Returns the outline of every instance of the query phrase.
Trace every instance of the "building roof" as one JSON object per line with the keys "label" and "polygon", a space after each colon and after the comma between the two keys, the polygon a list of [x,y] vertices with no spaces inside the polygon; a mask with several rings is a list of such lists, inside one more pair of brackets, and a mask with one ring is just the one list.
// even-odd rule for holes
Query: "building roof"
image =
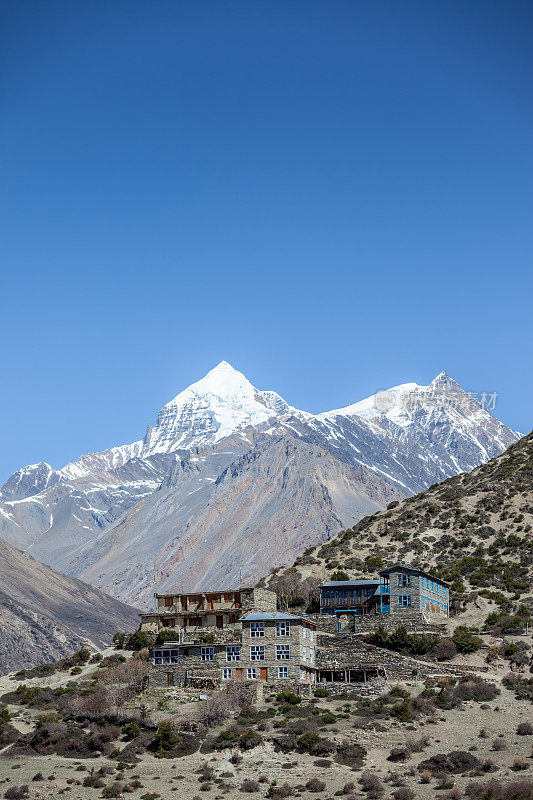
{"label": "building roof", "polygon": [[271,620],[280,621],[285,620],[298,622],[297,621],[305,622],[316,627],[316,623],[309,619],[303,616],[298,616],[280,612],[251,612],[240,618],[240,621],[267,621]]}
{"label": "building roof", "polygon": [[411,573],[422,575],[443,585],[449,587],[450,584],[445,581],[441,578],[439,578],[421,569],[405,564],[398,563],[379,571],[379,575],[388,575],[393,572],[401,571]]}
{"label": "building roof", "polygon": [[380,580],[372,579],[364,579],[360,580],[329,581],[322,583],[318,588],[333,587],[338,587],[355,585],[356,586],[376,586],[380,584]]}
{"label": "building roof", "polygon": [[157,598],[174,597],[192,597],[217,594],[232,594],[238,592],[251,592],[257,587],[238,587],[236,588],[230,588],[214,590],[201,590],[188,592],[184,592],[179,590],[171,591],[161,594],[155,592],[153,596]]}

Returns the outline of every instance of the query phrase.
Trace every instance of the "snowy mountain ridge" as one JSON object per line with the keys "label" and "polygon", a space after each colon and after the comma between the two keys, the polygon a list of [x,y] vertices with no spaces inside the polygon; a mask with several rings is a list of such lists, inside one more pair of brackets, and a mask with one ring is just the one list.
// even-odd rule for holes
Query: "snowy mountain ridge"
{"label": "snowy mountain ridge", "polygon": [[208,581],[214,586],[233,584],[238,573],[253,580],[273,565],[289,561],[305,548],[398,498],[415,493],[451,475],[468,470],[497,455],[519,438],[443,371],[426,386],[408,382],[336,410],[315,415],[295,408],[274,392],[258,390],[227,362],[222,362],[163,406],[154,425],[136,442],[85,455],[57,470],[44,462],[17,470],[0,490],[0,537],[65,573],[78,576],[133,604],[141,602],[152,593],[154,577],[159,586],[178,580],[191,589]]}

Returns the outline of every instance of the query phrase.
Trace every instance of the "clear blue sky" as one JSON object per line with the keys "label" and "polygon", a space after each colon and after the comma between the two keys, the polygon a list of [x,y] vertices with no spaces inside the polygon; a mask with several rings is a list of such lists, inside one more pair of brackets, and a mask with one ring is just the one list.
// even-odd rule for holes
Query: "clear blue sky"
{"label": "clear blue sky", "polygon": [[0,481],[24,464],[46,459],[57,468],[80,453],[138,439],[161,405],[219,361],[228,359],[259,387],[275,389],[291,403],[312,412],[341,406],[388,386],[412,380],[425,384],[445,368],[470,391],[499,391],[496,413],[508,425],[526,432],[532,428],[531,323],[532,106],[531,101],[533,5],[519,0],[389,0],[189,2],[157,0],[11,2],[1,2],[1,101],[1,416]]}

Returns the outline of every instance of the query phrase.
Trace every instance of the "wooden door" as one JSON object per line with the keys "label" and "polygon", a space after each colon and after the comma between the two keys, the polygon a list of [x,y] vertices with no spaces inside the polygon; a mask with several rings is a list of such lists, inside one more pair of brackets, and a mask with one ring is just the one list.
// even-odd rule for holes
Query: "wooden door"
{"label": "wooden door", "polygon": [[235,678],[238,680],[242,680],[243,676],[243,669],[241,668],[235,668],[234,672],[235,674]]}
{"label": "wooden door", "polygon": [[268,668],[266,667],[260,667],[260,679],[263,681],[267,681],[268,677]]}
{"label": "wooden door", "polygon": [[174,674],[170,672],[166,674],[167,682],[167,687],[171,687],[174,686]]}
{"label": "wooden door", "polygon": [[218,629],[222,629],[223,627],[223,615],[217,615],[216,618],[216,628]]}

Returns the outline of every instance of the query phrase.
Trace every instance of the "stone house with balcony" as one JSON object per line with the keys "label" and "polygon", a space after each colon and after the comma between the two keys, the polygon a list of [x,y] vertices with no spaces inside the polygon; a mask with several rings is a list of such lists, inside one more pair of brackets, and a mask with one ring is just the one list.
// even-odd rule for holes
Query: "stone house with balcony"
{"label": "stone house with balcony", "polygon": [[176,629],[191,633],[199,633],[211,630],[221,630],[238,625],[241,615],[251,610],[264,611],[276,611],[277,601],[275,592],[260,588],[241,588],[214,592],[156,594],[156,611],[141,614],[141,630],[156,634],[165,629]]}
{"label": "stone house with balcony", "polygon": [[356,627],[369,617],[374,618],[379,615],[381,623],[397,626],[405,620],[412,622],[427,623],[443,621],[449,616],[449,584],[422,570],[403,564],[396,564],[379,572],[379,580],[330,581],[320,585],[320,613],[336,616],[341,626],[343,621],[353,619]]}
{"label": "stone house with balcony", "polygon": [[194,639],[177,643],[169,642],[150,651],[150,685],[162,687],[180,686],[215,687],[229,680],[258,680],[270,685],[281,687],[315,683],[317,637],[315,623],[304,617],[272,611],[261,612],[253,611],[242,616],[239,622],[239,630],[215,630],[210,641]]}

